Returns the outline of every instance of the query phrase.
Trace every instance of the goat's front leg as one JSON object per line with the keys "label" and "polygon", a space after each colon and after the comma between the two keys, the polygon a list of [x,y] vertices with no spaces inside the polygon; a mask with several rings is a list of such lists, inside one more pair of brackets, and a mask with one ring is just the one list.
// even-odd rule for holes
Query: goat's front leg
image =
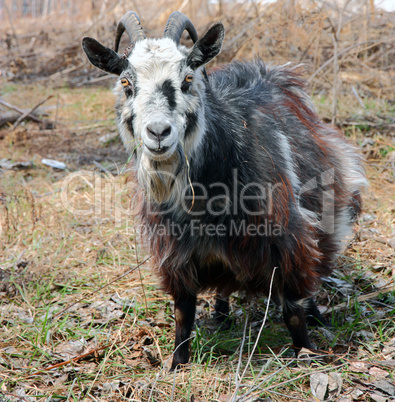
{"label": "goat's front leg", "polygon": [[175,342],[175,348],[171,367],[171,371],[179,367],[184,364],[188,363],[189,357],[189,339],[194,321],[196,308],[196,295],[184,295],[175,297],[174,303],[174,309],[176,325]]}

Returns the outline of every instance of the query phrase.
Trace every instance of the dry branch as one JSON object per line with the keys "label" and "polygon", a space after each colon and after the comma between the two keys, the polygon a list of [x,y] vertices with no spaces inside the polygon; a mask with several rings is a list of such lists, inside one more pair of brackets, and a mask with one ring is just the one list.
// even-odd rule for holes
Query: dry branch
{"label": "dry branch", "polygon": [[88,356],[111,347],[111,343],[107,345],[93,349],[83,354],[77,356],[66,361],[58,363],[40,370],[39,372],[49,371],[66,365],[73,362],[74,363]]}
{"label": "dry branch", "polygon": [[0,127],[8,123],[13,124],[20,116],[21,115],[17,112],[0,112]]}
{"label": "dry branch", "polygon": [[14,127],[14,129],[27,117],[31,115],[37,108],[43,104],[48,100],[54,96],[50,95],[46,97],[47,98],[37,104],[32,108],[28,111],[21,115],[15,123],[13,127]]}
{"label": "dry branch", "polygon": [[383,294],[391,292],[395,290],[395,285],[391,284],[384,287],[377,291],[373,292],[363,295],[359,296],[355,299],[350,299],[349,301],[341,303],[331,309],[331,311],[335,311],[343,309],[349,307],[351,303],[352,303],[356,300],[357,302],[361,302],[369,300],[375,298],[381,294]]}
{"label": "dry branch", "polygon": [[[26,112],[26,111],[15,106],[7,102],[0,98],[0,104],[19,113],[20,114],[24,115]],[[42,123],[42,120],[40,119],[31,112],[29,112],[25,117],[25,118],[27,117],[36,122],[41,123]]]}

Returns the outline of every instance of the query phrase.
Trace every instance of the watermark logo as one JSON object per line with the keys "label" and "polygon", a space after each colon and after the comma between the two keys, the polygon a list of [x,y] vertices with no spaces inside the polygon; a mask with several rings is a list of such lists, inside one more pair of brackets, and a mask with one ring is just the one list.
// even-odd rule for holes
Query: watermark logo
{"label": "watermark logo", "polygon": [[[136,229],[145,237],[169,235],[179,239],[186,235],[195,236],[262,236],[280,236],[284,234],[284,227],[289,211],[317,226],[328,235],[335,231],[335,210],[334,169],[326,171],[295,188],[285,187],[285,182],[273,183],[252,182],[242,185],[235,168],[228,184],[220,182],[214,182],[206,185],[202,183],[181,183],[176,177],[172,178],[175,184],[170,199],[160,206],[146,196],[143,189],[134,181],[127,182],[119,177],[108,175],[104,176],[88,171],[74,172],[65,177],[61,184],[61,201],[64,208],[77,217],[96,217],[111,216],[116,228],[128,224],[136,226],[134,219],[138,213],[137,202],[138,197],[146,197],[146,215],[154,215],[159,223],[148,228],[141,225]],[[314,200],[314,204],[321,206],[319,211],[308,210],[309,200]],[[77,197],[78,190],[85,186],[89,196]]]}

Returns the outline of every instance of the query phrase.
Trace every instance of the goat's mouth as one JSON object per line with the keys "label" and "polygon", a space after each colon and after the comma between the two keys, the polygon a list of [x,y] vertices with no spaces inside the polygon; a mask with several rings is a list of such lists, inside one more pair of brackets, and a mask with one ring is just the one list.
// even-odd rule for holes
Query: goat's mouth
{"label": "goat's mouth", "polygon": [[173,144],[169,146],[162,146],[161,144],[157,144],[157,146],[152,147],[151,143],[150,146],[146,144],[143,145],[145,145],[144,149],[144,153],[151,159],[158,161],[164,161],[172,157],[176,148],[176,143]]}
{"label": "goat's mouth", "polygon": [[159,147],[155,149],[151,148],[147,146],[145,147],[151,152],[156,155],[161,155],[167,152],[169,148],[168,146],[160,147]]}

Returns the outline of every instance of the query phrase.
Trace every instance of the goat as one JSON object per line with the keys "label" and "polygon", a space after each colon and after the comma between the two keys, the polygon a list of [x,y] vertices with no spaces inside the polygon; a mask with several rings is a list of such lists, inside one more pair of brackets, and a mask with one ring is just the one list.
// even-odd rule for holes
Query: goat
{"label": "goat", "polygon": [[[282,306],[284,320],[290,332],[296,354],[302,347],[312,348],[306,324],[326,323],[315,304],[313,297],[323,276],[328,275],[361,207],[360,189],[366,184],[361,159],[336,129],[323,123],[318,117],[305,89],[305,83],[293,66],[268,67],[260,58],[246,62],[232,62],[206,74],[205,65],[220,53],[224,37],[223,23],[216,23],[199,39],[192,22],[182,13],[176,12],[169,17],[162,39],[147,39],[136,13],[128,12],[121,19],[117,27],[114,51],[87,37],[82,40],[83,49],[91,63],[102,70],[120,76],[114,90],[118,97],[116,108],[119,133],[131,154],[137,181],[144,193],[139,216],[149,232],[148,241],[164,290],[173,297],[176,328],[172,370],[189,361],[189,339],[194,320],[197,294],[208,289],[216,291],[215,316],[221,323],[227,319],[229,311],[229,296],[235,291],[244,291],[249,295],[268,295],[270,282],[273,274],[272,299]],[[131,43],[123,55],[117,53],[121,36],[126,30]],[[189,49],[179,44],[181,36],[186,29],[195,45]]]}

